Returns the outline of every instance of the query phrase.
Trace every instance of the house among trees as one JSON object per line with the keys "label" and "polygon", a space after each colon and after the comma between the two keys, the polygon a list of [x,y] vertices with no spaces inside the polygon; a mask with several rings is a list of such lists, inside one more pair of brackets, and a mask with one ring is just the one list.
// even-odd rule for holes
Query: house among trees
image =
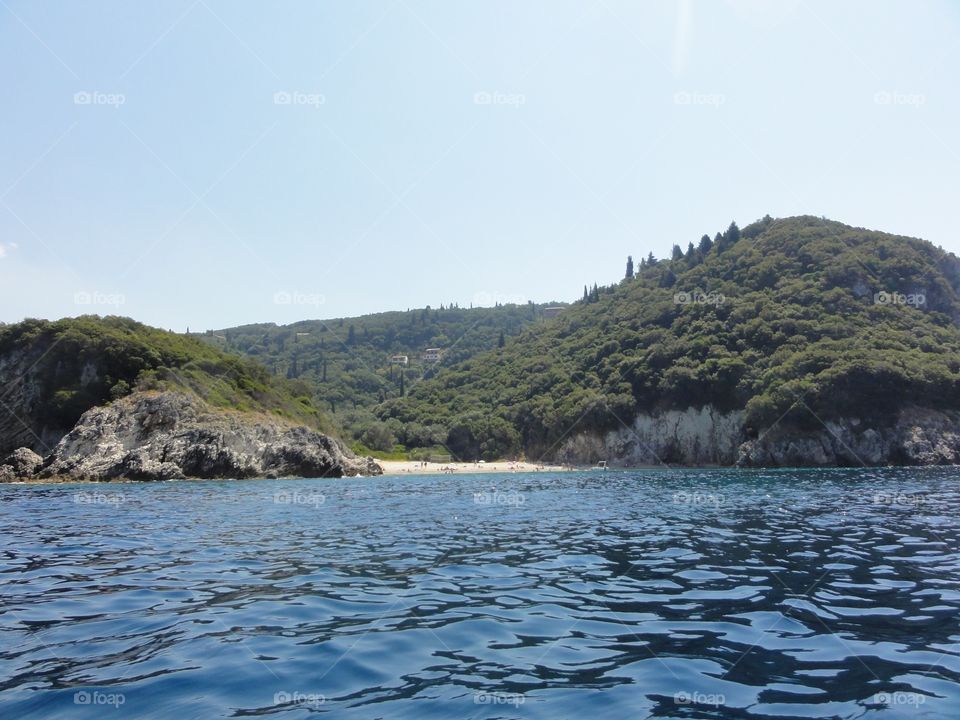
{"label": "house among trees", "polygon": [[423,351],[422,357],[423,361],[434,362],[441,360],[444,351],[440,348],[428,348]]}
{"label": "house among trees", "polygon": [[398,354],[391,357],[391,362],[394,364],[404,365],[405,366],[409,364],[409,356],[405,355]]}

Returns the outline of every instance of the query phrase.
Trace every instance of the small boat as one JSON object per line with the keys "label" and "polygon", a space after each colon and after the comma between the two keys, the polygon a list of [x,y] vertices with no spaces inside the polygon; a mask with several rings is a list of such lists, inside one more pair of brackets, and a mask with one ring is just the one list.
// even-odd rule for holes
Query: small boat
{"label": "small boat", "polygon": [[609,469],[608,465],[606,460],[602,460],[597,462],[597,465],[592,469],[597,470],[605,471]]}

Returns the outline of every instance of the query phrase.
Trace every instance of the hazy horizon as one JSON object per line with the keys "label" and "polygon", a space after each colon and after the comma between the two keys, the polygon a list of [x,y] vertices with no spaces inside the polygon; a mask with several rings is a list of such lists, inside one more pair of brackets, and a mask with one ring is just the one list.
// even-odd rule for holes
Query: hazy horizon
{"label": "hazy horizon", "polygon": [[116,313],[178,331],[352,316],[411,307],[576,300],[585,285],[619,278],[627,254],[665,256],[672,247],[763,216],[814,215],[872,229],[923,238],[956,253],[960,243],[946,210],[953,206],[960,99],[955,89],[960,7],[941,0],[921,4],[724,1],[633,4],[611,0],[466,6],[409,0],[342,4],[289,3],[281,17],[269,5],[193,0],[142,7],[109,1],[54,7],[6,0],[0,3],[0,54],[7,69],[0,170],[0,320]]}

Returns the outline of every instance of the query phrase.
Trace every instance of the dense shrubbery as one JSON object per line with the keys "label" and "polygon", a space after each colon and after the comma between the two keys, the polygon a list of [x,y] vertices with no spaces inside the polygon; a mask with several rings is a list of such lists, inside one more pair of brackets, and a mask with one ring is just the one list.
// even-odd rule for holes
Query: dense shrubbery
{"label": "dense shrubbery", "polygon": [[[638,411],[711,405],[723,410],[745,408],[748,427],[756,434],[778,421],[804,425],[842,416],[891,419],[898,408],[912,402],[934,407],[960,407],[960,301],[960,261],[925,241],[858,229],[810,216],[780,220],[768,218],[740,230],[735,226],[682,252],[676,247],[671,261],[657,261],[651,256],[641,261],[634,277],[607,288],[585,289],[584,300],[550,323],[529,329],[498,348],[440,371],[437,376],[413,387],[408,397],[386,401],[376,412],[382,420],[440,429],[465,457],[483,455],[488,444],[502,454],[512,452],[514,440],[533,457],[548,453],[572,429],[612,429],[629,422]],[[483,417],[486,428],[462,419]]]}
{"label": "dense shrubbery", "polygon": [[118,399],[135,389],[181,389],[194,392],[213,406],[244,411],[268,412],[327,430],[331,425],[312,404],[310,386],[273,377],[266,368],[248,360],[222,352],[195,339],[146,326],[126,318],[86,316],[56,321],[32,320],[0,328],[0,356],[20,352],[25,353],[31,381],[36,383],[37,406],[33,410],[41,427],[70,428],[84,411],[95,405]]}
{"label": "dense shrubbery", "polygon": [[[432,448],[442,455],[448,429],[429,422],[406,424],[395,421],[384,426],[372,412],[378,404],[406,393],[440,369],[492,349],[543,318],[543,305],[528,304],[466,309],[455,307],[429,308],[376,314],[355,318],[305,321],[286,326],[252,325],[211,332],[199,337],[213,346],[243,354],[267,366],[273,374],[310,382],[317,404],[336,417],[337,424],[361,447],[372,449],[381,455],[391,453],[395,444],[418,448]],[[420,360],[424,349],[436,347],[445,351],[441,362]],[[390,362],[392,355],[408,355],[407,367]]]}

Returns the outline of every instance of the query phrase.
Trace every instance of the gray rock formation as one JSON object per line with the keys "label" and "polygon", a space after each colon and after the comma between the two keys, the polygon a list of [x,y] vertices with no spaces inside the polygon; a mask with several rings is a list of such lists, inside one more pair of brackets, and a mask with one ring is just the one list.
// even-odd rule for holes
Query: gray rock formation
{"label": "gray rock formation", "polygon": [[[42,377],[42,361],[47,346],[36,346],[26,350],[16,350],[0,353],[0,385],[3,389],[3,404],[0,409],[0,456],[20,447],[27,447],[38,453],[47,453],[70,429],[69,425],[64,427],[42,410],[48,406],[52,390]],[[88,384],[97,380],[96,368],[88,362],[80,374],[81,383]]]}
{"label": "gray rock formation", "polygon": [[900,465],[939,465],[960,463],[960,413],[912,407],[903,410],[892,425],[874,427],[859,418],[827,423],[817,432],[804,433],[778,428],[740,446],[737,464],[743,466],[822,466],[845,465],[851,466],[895,464]]}
{"label": "gray rock formation", "polygon": [[15,450],[3,460],[2,465],[10,468],[11,472],[16,476],[23,477],[29,477],[34,475],[40,468],[43,464],[43,458],[29,448],[22,447]]}
{"label": "gray rock formation", "polygon": [[182,393],[137,393],[105,406],[96,407],[84,413],[76,425],[56,446],[39,473],[40,477],[60,477],[89,480],[161,480],[183,478],[236,478],[293,476],[310,477],[332,477],[381,474],[383,470],[371,459],[358,459],[338,441],[320,433],[267,416],[213,410],[197,399]]}
{"label": "gray rock formation", "polygon": [[746,439],[743,411],[724,413],[706,408],[638,415],[631,425],[606,434],[582,433],[569,437],[556,452],[556,460],[576,464],[590,464],[604,459],[613,465],[632,467],[651,465],[737,465],[746,467],[920,465],[960,464],[960,412],[947,412],[914,407],[905,409],[896,418],[877,418],[871,422],[855,418],[832,421],[813,431],[801,431],[789,426],[778,426],[754,439]]}
{"label": "gray rock formation", "polygon": [[557,453],[557,461],[575,464],[587,464],[602,460],[625,467],[668,464],[691,465],[733,465],[737,458],[737,448],[745,438],[742,432],[743,412],[722,413],[709,407],[699,409],[671,410],[656,414],[639,414],[631,425],[602,435],[592,434],[577,434],[565,441]]}

